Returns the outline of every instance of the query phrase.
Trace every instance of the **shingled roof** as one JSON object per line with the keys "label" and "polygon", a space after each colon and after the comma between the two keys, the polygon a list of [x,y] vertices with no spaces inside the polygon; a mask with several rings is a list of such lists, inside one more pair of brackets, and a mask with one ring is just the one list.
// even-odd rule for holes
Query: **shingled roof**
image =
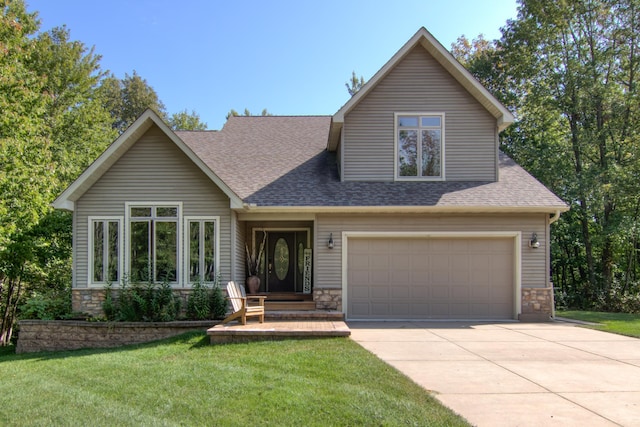
{"label": "shingled roof", "polygon": [[231,117],[220,132],[178,131],[177,136],[222,180],[247,204],[259,208],[314,208],[318,209],[375,208],[421,208],[433,210],[456,210],[493,211],[504,210],[545,212],[566,211],[567,205],[507,156],[501,153],[499,161],[499,182],[475,181],[401,182],[341,182],[338,173],[335,154],[326,150],[331,121],[331,116],[284,116],[250,117]]}

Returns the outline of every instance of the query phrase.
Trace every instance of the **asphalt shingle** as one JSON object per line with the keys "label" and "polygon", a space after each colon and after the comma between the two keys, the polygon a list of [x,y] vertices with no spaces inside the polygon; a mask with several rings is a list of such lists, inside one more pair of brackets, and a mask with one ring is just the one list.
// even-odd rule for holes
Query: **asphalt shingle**
{"label": "asphalt shingle", "polygon": [[231,117],[220,132],[179,131],[175,133],[246,203],[274,207],[348,206],[353,207],[392,206],[416,206],[470,208],[534,208],[565,209],[566,204],[502,152],[499,159],[499,182],[475,181],[413,182],[340,182],[335,155],[326,150],[331,116],[289,116]]}

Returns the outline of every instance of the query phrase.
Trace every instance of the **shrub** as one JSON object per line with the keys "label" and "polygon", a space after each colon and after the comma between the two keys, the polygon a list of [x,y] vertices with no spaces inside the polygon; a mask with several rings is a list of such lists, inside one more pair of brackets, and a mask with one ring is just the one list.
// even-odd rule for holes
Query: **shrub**
{"label": "shrub", "polygon": [[62,290],[52,289],[42,293],[35,293],[26,300],[24,304],[20,307],[20,318],[25,319],[53,320],[58,319],[63,319],[71,315],[72,310],[70,289],[66,288]]}
{"label": "shrub", "polygon": [[105,289],[105,300],[103,304],[103,309],[108,320],[120,321],[172,321],[176,319],[180,310],[181,305],[180,298],[175,296],[169,282],[164,282],[159,285],[152,283],[143,284],[137,283],[130,285],[126,279],[122,281],[117,301],[113,296],[113,290],[109,284]]}
{"label": "shrub", "polygon": [[214,319],[222,318],[226,315],[227,306],[226,301],[219,286],[220,278],[217,276],[211,288],[197,280],[193,286],[187,301],[187,314],[188,318],[197,320]]}

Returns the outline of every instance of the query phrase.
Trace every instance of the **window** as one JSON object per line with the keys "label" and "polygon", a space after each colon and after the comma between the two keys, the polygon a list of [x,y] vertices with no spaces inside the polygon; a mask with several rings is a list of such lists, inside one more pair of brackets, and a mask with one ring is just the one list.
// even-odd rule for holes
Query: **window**
{"label": "window", "polygon": [[185,264],[188,270],[186,280],[187,284],[192,284],[198,281],[203,282],[213,282],[217,273],[218,259],[218,217],[209,217],[197,218],[187,217],[185,220],[186,251],[185,258]]}
{"label": "window", "polygon": [[89,217],[89,283],[99,284],[114,283],[118,283],[121,279],[120,275],[121,269],[120,258],[121,250],[122,222],[120,217],[105,217],[101,218]]}
{"label": "window", "polygon": [[439,179],[443,177],[444,125],[444,114],[396,114],[396,176],[401,179],[419,178],[424,179]]}
{"label": "window", "polygon": [[178,281],[179,227],[179,217],[181,213],[181,204],[131,204],[127,203],[128,223],[128,253],[129,281],[134,282],[168,282],[173,283]]}

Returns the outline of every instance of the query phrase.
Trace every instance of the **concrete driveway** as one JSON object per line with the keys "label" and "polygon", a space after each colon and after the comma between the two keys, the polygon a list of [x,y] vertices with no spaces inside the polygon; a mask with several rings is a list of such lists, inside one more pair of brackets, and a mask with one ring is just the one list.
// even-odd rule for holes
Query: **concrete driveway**
{"label": "concrete driveway", "polygon": [[355,322],[349,322],[351,338],[431,392],[444,404],[477,426],[633,426],[640,426],[640,340],[588,329],[567,322],[537,323],[392,322]]}

